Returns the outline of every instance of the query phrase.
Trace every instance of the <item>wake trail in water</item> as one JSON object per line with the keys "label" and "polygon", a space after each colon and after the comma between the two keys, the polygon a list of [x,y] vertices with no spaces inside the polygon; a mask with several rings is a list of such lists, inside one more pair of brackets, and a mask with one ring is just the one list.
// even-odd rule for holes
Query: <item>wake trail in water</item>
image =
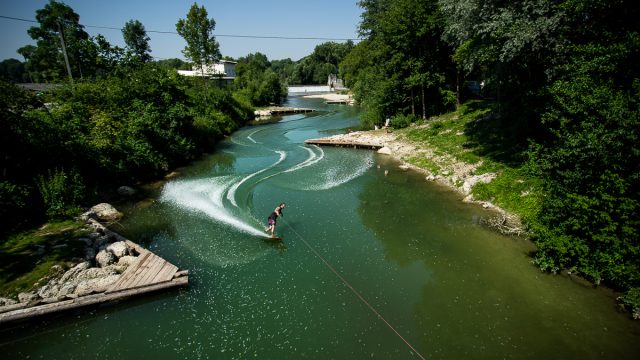
{"label": "wake trail in water", "polygon": [[312,145],[319,150],[320,155],[316,155],[314,151],[307,147],[301,147],[309,152],[309,157],[304,161],[284,171],[286,173],[291,172],[313,165],[317,163],[324,158],[324,152],[318,145]]}
{"label": "wake trail in water", "polygon": [[362,175],[373,166],[373,161],[372,159],[373,155],[370,155],[363,159],[356,164],[352,164],[354,159],[347,163],[341,163],[324,171],[324,172],[315,178],[321,180],[321,183],[313,185],[308,185],[304,190],[312,191],[327,190],[344,184]]}
{"label": "wake trail in water", "polygon": [[262,131],[262,129],[257,129],[259,130],[256,130],[251,133],[247,136],[247,140],[248,139],[254,143],[255,144],[259,144],[251,137],[255,134],[260,131]]}
{"label": "wake trail in water", "polygon": [[224,207],[223,200],[223,196],[233,184],[237,177],[231,176],[223,176],[211,179],[188,180],[169,182],[164,187],[161,195],[160,200],[186,210],[202,213],[222,223],[229,225],[242,232],[252,235],[268,237],[263,231],[254,227],[237,217]]}
{"label": "wake trail in water", "polygon": [[286,157],[286,152],[282,151],[274,151],[280,155],[279,160],[273,164],[265,168],[251,174],[245,177],[238,182],[233,184],[229,189],[227,193],[226,198],[234,205],[232,206],[238,207],[235,197],[238,187],[251,178],[276,166],[282,162]]}

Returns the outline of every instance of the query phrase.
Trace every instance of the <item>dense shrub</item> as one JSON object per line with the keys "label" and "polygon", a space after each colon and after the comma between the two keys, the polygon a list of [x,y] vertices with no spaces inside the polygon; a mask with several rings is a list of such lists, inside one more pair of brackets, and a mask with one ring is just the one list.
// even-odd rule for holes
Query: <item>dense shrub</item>
{"label": "dense shrub", "polygon": [[78,214],[80,211],[80,206],[85,194],[85,189],[83,180],[76,170],[72,170],[67,173],[64,169],[57,169],[53,171],[49,170],[46,175],[38,175],[36,179],[38,189],[42,197],[45,207],[47,216],[52,219],[61,219]]}
{"label": "dense shrub", "polygon": [[0,181],[0,200],[3,206],[0,227],[8,229],[8,224],[15,224],[15,214],[28,218],[39,218],[41,214],[51,218],[61,218],[76,212],[86,194],[85,190],[118,182],[149,179],[190,160],[211,149],[217,140],[241,126],[253,115],[253,110],[246,99],[214,84],[197,83],[177,75],[176,71],[159,68],[152,63],[128,71],[125,77],[115,73],[103,79],[63,86],[47,94],[47,106],[37,97],[5,82],[0,82],[0,138],[2,174]]}
{"label": "dense shrub", "polygon": [[411,114],[407,115],[401,114],[400,114],[393,116],[390,120],[390,126],[396,129],[399,129],[408,127],[412,123],[417,121],[420,119],[416,116]]}

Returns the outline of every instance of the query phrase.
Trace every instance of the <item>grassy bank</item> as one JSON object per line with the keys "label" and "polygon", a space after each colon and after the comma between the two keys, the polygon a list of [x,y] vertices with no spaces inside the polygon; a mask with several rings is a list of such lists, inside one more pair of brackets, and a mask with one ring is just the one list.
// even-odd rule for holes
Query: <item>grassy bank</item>
{"label": "grassy bank", "polygon": [[80,222],[69,220],[68,221],[52,222],[37,229],[21,232],[10,236],[7,240],[0,244],[0,296],[14,298],[18,293],[32,290],[44,285],[52,277],[66,270],[73,258],[83,258],[85,242],[76,239],[88,236],[90,230]]}
{"label": "grassy bank", "polygon": [[541,205],[541,182],[531,170],[526,158],[524,150],[504,140],[500,132],[490,132],[491,127],[499,128],[500,118],[495,115],[492,102],[484,101],[471,101],[459,107],[456,111],[438,116],[413,124],[407,128],[394,130],[397,136],[419,150],[409,155],[402,156],[402,160],[427,171],[435,176],[446,177],[451,184],[461,189],[466,179],[487,175],[496,176],[490,183],[478,183],[471,189],[471,194],[475,200],[489,202],[520,218],[525,225],[537,216]]}

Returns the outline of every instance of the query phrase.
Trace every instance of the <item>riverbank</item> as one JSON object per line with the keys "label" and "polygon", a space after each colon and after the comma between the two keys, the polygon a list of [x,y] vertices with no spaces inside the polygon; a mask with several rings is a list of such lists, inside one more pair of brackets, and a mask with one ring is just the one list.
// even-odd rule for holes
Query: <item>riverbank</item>
{"label": "riverbank", "polygon": [[[0,325],[20,320],[33,318],[52,313],[118,300],[145,293],[188,284],[188,272],[179,269],[146,249],[114,232],[99,222],[114,223],[123,215],[109,204],[103,203],[95,206],[81,216],[78,221],[64,223],[64,227],[52,225],[44,226],[31,236],[24,235],[18,238],[22,244],[15,244],[13,240],[1,245],[4,254],[6,250],[9,258],[3,258],[0,304]],[[30,256],[36,263],[32,268],[28,264],[17,264],[14,260],[25,248],[29,248],[36,244],[39,250]]]}
{"label": "riverbank", "polygon": [[459,193],[465,202],[474,204],[496,211],[498,215],[488,221],[488,225],[507,235],[526,236],[526,219],[538,212],[540,191],[537,180],[524,176],[522,169],[507,166],[490,158],[477,155],[478,146],[474,147],[469,145],[473,142],[465,131],[471,123],[485,118],[490,112],[489,108],[471,111],[463,105],[458,111],[429,119],[402,129],[383,129],[353,132],[322,138],[329,141],[373,145],[381,148],[378,152],[391,156],[401,163],[400,167],[421,172],[427,181],[433,181],[443,185]]}

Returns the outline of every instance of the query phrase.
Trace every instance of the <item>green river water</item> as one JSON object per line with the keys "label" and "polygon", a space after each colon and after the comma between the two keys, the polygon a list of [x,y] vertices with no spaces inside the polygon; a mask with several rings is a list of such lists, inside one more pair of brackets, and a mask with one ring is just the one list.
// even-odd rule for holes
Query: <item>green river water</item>
{"label": "green river water", "polygon": [[[419,173],[401,171],[393,160],[366,150],[305,146],[304,139],[341,133],[358,125],[358,112],[355,108],[290,97],[289,105],[317,108],[318,113],[288,116],[276,123],[243,128],[221,143],[216,152],[180,171],[182,175],[164,184],[152,206],[127,208],[121,233],[190,272],[190,287],[22,325],[1,331],[0,348],[2,358],[63,359],[209,359],[298,359],[408,359],[417,358],[472,359],[522,358],[531,359],[614,359],[635,358],[640,348],[640,323],[629,320],[629,315],[617,312],[613,295],[565,276],[542,274],[531,262],[532,244],[522,239],[501,236],[481,225],[481,219],[492,215],[477,206],[461,203],[461,196],[426,180]],[[276,229],[284,241],[275,243],[263,235],[267,215],[283,200],[287,205]]]}

